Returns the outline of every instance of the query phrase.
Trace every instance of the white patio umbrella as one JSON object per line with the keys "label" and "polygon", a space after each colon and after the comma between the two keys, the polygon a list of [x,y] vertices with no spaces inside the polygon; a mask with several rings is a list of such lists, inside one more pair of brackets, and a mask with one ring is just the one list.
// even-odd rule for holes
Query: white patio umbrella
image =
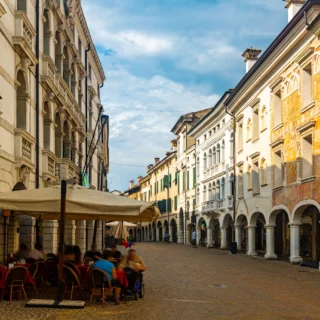
{"label": "white patio umbrella", "polygon": [[[124,221],[123,223],[124,227],[135,228],[137,227],[137,225],[129,222]],[[107,223],[104,225],[112,227],[119,226],[117,225],[121,222],[119,221],[114,221],[112,222]]]}

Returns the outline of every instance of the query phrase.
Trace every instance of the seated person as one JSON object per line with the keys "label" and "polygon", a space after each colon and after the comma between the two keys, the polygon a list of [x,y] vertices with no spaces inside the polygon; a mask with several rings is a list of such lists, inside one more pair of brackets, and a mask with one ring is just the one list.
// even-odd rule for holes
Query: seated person
{"label": "seated person", "polygon": [[132,249],[131,248],[128,252],[128,254],[127,258],[123,259],[121,263],[121,265],[123,268],[128,267],[132,269],[137,272],[146,270],[146,266],[143,260],[136,254],[136,250]]}
{"label": "seated person", "polygon": [[91,250],[87,251],[84,256],[84,258],[88,257],[95,261],[100,260],[101,258],[101,254],[98,250],[97,252],[97,248],[96,244],[92,243],[94,244],[91,244]]}
{"label": "seated person", "polygon": [[73,251],[73,247],[70,245],[66,245],[64,251],[64,262],[68,261],[72,261],[75,262],[75,255]]}
{"label": "seated person", "polygon": [[27,258],[29,259],[33,259],[37,261],[40,260],[44,260],[44,254],[42,250],[43,250],[42,245],[38,243],[35,244],[35,249],[31,250],[29,253]]}
{"label": "seated person", "polygon": [[103,253],[103,259],[98,260],[94,263],[92,268],[95,269],[95,268],[103,270],[108,276],[110,280],[111,284],[111,285],[116,287],[116,299],[115,303],[118,305],[120,303],[121,285],[119,280],[117,277],[116,270],[114,265],[112,262],[113,260],[112,251],[106,249]]}
{"label": "seated person", "polygon": [[120,251],[117,250],[117,246],[116,245],[112,245],[112,251],[114,259],[120,262],[120,261],[123,257]]}
{"label": "seated person", "polygon": [[170,236],[165,230],[164,235],[164,241],[167,242],[169,241]]}
{"label": "seated person", "polygon": [[14,257],[20,261],[20,260],[24,260],[28,257],[29,253],[28,247],[25,244],[21,243],[20,243],[18,251],[14,253]]}
{"label": "seated person", "polygon": [[74,245],[76,246],[73,246],[73,252],[75,256],[75,263],[76,265],[80,265],[83,264],[82,257],[82,255],[80,247],[78,245]]}

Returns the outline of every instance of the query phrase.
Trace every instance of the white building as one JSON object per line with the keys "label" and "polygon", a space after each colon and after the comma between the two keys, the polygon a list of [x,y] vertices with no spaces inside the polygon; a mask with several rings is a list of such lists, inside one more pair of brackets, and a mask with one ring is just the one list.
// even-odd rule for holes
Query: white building
{"label": "white building", "polygon": [[[0,94],[2,98],[0,104],[0,192],[4,192],[24,188],[28,189],[46,187],[68,178],[80,176],[80,170],[84,168],[85,162],[89,164],[87,170],[92,188],[103,190],[105,186],[106,165],[104,147],[100,140],[96,150],[92,153],[101,124],[93,138],[95,124],[101,121],[100,87],[105,79],[103,69],[93,44],[81,6],[81,1],[61,1],[6,0],[0,2]],[[19,236],[16,232],[19,224],[20,240],[32,248],[35,241],[35,220],[29,217],[20,217],[20,221],[11,216],[9,226],[9,253],[18,248]],[[69,221],[66,228],[66,242],[72,244],[78,243],[83,251],[92,240],[93,222]],[[42,229],[45,252],[56,252],[58,239],[58,225],[56,221],[43,221],[39,228]],[[102,223],[98,235],[102,237]],[[0,257],[4,247],[0,244]]]}
{"label": "white building", "polygon": [[196,175],[197,179],[196,184],[196,215],[197,239],[199,243],[201,238],[205,239],[208,247],[219,247],[222,249],[226,249],[232,240],[233,216],[233,178],[234,174],[233,147],[233,138],[232,117],[225,112],[224,103],[232,91],[227,91],[218,102],[205,117],[192,128],[189,133],[196,141],[195,151],[196,157]]}

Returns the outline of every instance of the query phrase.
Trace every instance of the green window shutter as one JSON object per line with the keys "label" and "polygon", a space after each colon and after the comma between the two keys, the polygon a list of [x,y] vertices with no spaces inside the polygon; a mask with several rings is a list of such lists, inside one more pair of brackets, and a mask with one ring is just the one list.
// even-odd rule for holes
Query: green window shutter
{"label": "green window shutter", "polygon": [[196,184],[196,169],[194,166],[193,171],[193,186],[197,185]]}
{"label": "green window shutter", "polygon": [[170,174],[169,177],[169,187],[171,187],[172,183],[172,174]]}
{"label": "green window shutter", "polygon": [[190,172],[188,170],[187,173],[187,190],[191,189],[190,188],[189,183],[190,182],[189,179],[190,181],[189,176]]}
{"label": "green window shutter", "polygon": [[175,185],[179,184],[178,183],[178,172],[175,172]]}
{"label": "green window shutter", "polygon": [[182,191],[185,191],[185,172],[183,172],[182,181],[183,179],[182,184]]}
{"label": "green window shutter", "polygon": [[177,196],[175,196],[174,199],[174,210],[177,210]]}
{"label": "green window shutter", "polygon": [[180,180],[179,182],[180,178],[179,180],[179,174],[178,172],[177,178],[178,190],[178,194],[180,194]]}

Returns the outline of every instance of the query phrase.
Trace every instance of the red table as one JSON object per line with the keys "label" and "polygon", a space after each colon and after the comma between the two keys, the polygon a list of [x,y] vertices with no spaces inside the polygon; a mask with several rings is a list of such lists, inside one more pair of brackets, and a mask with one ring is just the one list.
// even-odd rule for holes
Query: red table
{"label": "red table", "polygon": [[[0,268],[0,289],[4,289],[5,287],[5,279],[7,272],[8,274],[9,269]],[[33,285],[34,285],[34,280],[31,276],[28,270],[27,275],[27,279],[26,283]]]}
{"label": "red table", "polygon": [[78,268],[80,272],[80,276],[83,282],[87,282],[88,281],[89,271],[89,267],[85,265],[77,265]]}

